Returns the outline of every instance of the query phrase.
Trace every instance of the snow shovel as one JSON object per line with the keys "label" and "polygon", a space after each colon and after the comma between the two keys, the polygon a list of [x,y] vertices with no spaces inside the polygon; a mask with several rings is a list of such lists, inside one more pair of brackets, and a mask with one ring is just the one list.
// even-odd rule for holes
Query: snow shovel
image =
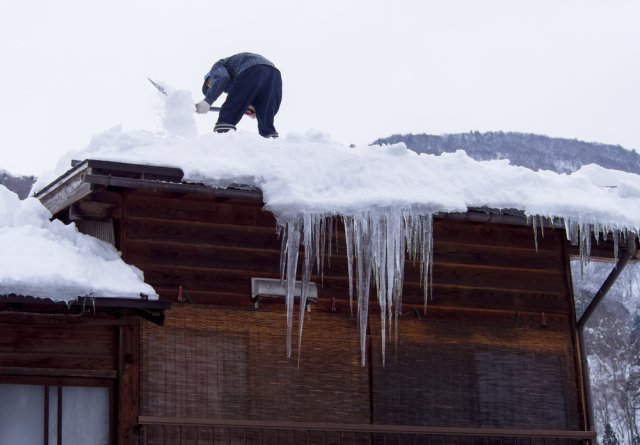
{"label": "snow shovel", "polygon": [[[151,83],[159,92],[165,96],[168,96],[168,94],[164,87],[155,82],[147,76],[148,79]],[[211,111],[219,112],[221,108],[212,106],[211,105],[210,110]]]}
{"label": "snow shovel", "polygon": [[[165,96],[168,96],[168,94],[164,87],[155,82],[147,76],[148,79],[151,83],[159,92]],[[221,109],[221,107],[211,106],[209,111],[219,112]],[[244,114],[252,117],[255,116],[255,112],[250,111],[252,110],[247,110]]]}

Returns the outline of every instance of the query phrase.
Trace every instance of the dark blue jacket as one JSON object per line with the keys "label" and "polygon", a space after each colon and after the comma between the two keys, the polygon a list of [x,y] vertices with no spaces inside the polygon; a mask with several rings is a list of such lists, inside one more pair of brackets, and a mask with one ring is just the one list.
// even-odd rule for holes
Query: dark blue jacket
{"label": "dark blue jacket", "polygon": [[[275,68],[274,64],[262,56],[257,54],[249,53],[240,53],[230,57],[219,60],[213,66],[210,71],[205,77],[205,81],[203,85],[203,94],[205,94],[205,101],[211,105],[224,92],[228,92],[238,76],[244,71],[249,68],[256,65],[267,65]],[[212,88],[207,88],[205,82],[210,79],[212,80]]]}

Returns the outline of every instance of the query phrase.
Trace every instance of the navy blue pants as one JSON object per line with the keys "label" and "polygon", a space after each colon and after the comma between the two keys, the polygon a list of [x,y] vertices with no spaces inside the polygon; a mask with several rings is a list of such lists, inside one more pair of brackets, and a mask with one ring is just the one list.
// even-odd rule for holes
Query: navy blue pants
{"label": "navy blue pants", "polygon": [[239,122],[250,105],[254,105],[260,135],[264,137],[279,137],[274,125],[274,118],[279,109],[282,97],[282,83],[280,71],[268,65],[256,65],[241,73],[237,78],[228,92],[227,97],[220,110],[218,121],[214,129],[215,131],[224,132],[235,128],[235,125]]}

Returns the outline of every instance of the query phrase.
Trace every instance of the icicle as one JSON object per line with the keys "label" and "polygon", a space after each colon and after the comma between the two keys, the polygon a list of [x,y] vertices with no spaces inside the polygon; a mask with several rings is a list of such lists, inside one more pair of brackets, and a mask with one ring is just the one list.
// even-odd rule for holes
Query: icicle
{"label": "icicle", "polygon": [[392,325],[394,330],[394,341],[397,353],[398,330],[398,322],[401,311],[402,293],[404,278],[404,269],[406,246],[406,229],[404,213],[398,215],[394,215],[390,238],[393,240],[391,244],[393,251],[393,265],[388,269],[390,292],[392,296],[393,314],[393,321]]}
{"label": "icicle", "polygon": [[[429,296],[432,292],[432,260],[433,256],[432,227],[432,215],[422,214],[409,209],[387,208],[343,216],[346,253],[348,263],[350,308],[353,316],[354,280],[362,366],[366,366],[366,341],[371,280],[375,279],[377,299],[381,312],[381,328],[380,332],[383,364],[385,364],[387,336],[393,333],[397,344],[398,324],[401,310],[405,257],[407,251],[412,261],[419,263],[421,279],[424,287],[425,312]],[[332,236],[337,234],[336,219],[329,215],[306,213],[282,223],[281,275],[287,286],[287,356],[291,357],[291,334],[298,255],[301,238],[304,252],[298,346],[298,355],[301,350],[304,318],[311,276],[315,262],[321,275],[324,259],[331,254]]]}
{"label": "icicle", "polygon": [[620,241],[625,241],[632,234],[638,234],[638,229],[634,231],[628,228],[624,228],[616,227],[606,223],[600,223],[596,221],[587,222],[583,220],[575,221],[565,217],[564,222],[567,238],[573,245],[577,245],[580,257],[580,270],[583,275],[585,267],[590,259],[592,237],[599,244],[600,239],[605,242],[611,238],[613,242],[613,251],[614,261],[618,262]]}
{"label": "icicle", "polygon": [[583,221],[573,221],[567,218],[565,221],[565,227],[567,238],[571,243],[573,245],[577,245],[580,254],[581,274],[584,274],[584,267],[589,260],[591,249],[591,228],[589,224]]}
{"label": "icicle", "polygon": [[327,218],[321,217],[314,230],[315,249],[316,259],[316,266],[319,274],[321,278],[321,283],[324,283],[324,271],[323,252],[321,246],[321,239],[326,219]]}
{"label": "icicle", "polygon": [[286,341],[287,357],[291,358],[291,352],[294,300],[296,275],[300,241],[300,222],[297,218],[287,223],[286,264],[286,276],[287,290],[286,301],[287,323],[287,337]]}
{"label": "icicle", "polygon": [[334,230],[333,229],[333,218],[331,218],[331,219],[327,221],[328,225],[328,233],[326,237],[328,240],[328,245],[327,256],[326,256],[329,267],[331,266],[330,260],[332,249],[332,239]]}
{"label": "icicle", "polygon": [[414,244],[410,254],[413,259],[418,258],[420,262],[420,274],[424,292],[424,313],[426,314],[429,296],[432,295],[432,285],[433,229],[432,215],[416,215],[411,218],[413,229],[409,231],[415,234]]}
{"label": "icicle", "polygon": [[536,223],[536,217],[534,216],[531,218],[534,236],[534,242],[536,253],[538,252],[537,230]]}
{"label": "icicle", "polygon": [[305,214],[303,217],[303,236],[304,258],[302,281],[301,290],[301,295],[299,305],[299,322],[298,345],[298,368],[300,363],[303,327],[311,276],[314,260],[314,256],[315,242],[314,237],[318,232],[322,217]]}
{"label": "icicle", "polygon": [[385,239],[384,235],[387,234],[385,217],[381,215],[374,215],[372,223],[373,262],[373,269],[377,292],[377,299],[380,307],[381,325],[380,333],[381,337],[381,349],[384,367],[385,362],[386,334],[386,321],[388,317],[387,311],[391,309],[389,303],[389,299],[387,293],[387,276],[386,272],[387,264],[387,255]]}
{"label": "icicle", "polygon": [[369,221],[365,218],[354,218],[354,228],[355,250],[357,260],[356,265],[358,323],[360,338],[361,362],[361,366],[366,366],[366,338],[368,319],[368,314],[369,294],[371,278],[371,246]]}
{"label": "icicle", "polygon": [[345,216],[343,219],[345,235],[346,252],[347,260],[349,288],[349,303],[351,316],[353,316],[353,257],[354,253],[353,236],[353,223],[354,225],[353,218],[349,216]]}
{"label": "icicle", "polygon": [[285,282],[286,260],[287,236],[288,232],[285,228],[286,224],[284,225],[279,225],[277,229],[278,236],[281,238],[281,244],[280,267],[281,282]]}

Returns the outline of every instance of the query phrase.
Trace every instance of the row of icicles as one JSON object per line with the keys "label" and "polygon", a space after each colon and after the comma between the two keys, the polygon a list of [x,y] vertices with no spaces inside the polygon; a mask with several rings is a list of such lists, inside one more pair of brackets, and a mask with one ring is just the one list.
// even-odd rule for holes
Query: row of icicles
{"label": "row of icicles", "polygon": [[[355,299],[357,321],[360,340],[361,365],[366,366],[366,340],[371,284],[375,282],[375,291],[380,308],[382,361],[384,366],[387,334],[394,333],[397,339],[397,328],[401,307],[406,256],[419,264],[421,281],[424,291],[424,305],[425,311],[432,288],[433,242],[433,214],[406,209],[380,209],[336,217],[332,214],[302,213],[285,221],[279,221],[282,243],[280,270],[287,289],[286,302],[287,324],[287,357],[291,357],[295,291],[300,245],[303,249],[299,314],[298,351],[301,351],[302,333],[312,273],[315,267],[317,274],[323,276],[324,259],[330,256],[332,239],[336,230],[335,224],[341,219],[343,225],[349,280],[349,301],[352,314]],[[617,260],[619,241],[627,239],[629,234],[638,236],[638,229],[633,230],[585,221],[575,221],[564,218],[564,226],[568,240],[579,247],[582,264],[589,260],[592,239],[606,239],[609,234],[613,234],[614,254]],[[530,221],[533,228],[536,251],[538,242],[538,228],[544,237],[544,226],[558,226],[558,218],[530,217]]]}

